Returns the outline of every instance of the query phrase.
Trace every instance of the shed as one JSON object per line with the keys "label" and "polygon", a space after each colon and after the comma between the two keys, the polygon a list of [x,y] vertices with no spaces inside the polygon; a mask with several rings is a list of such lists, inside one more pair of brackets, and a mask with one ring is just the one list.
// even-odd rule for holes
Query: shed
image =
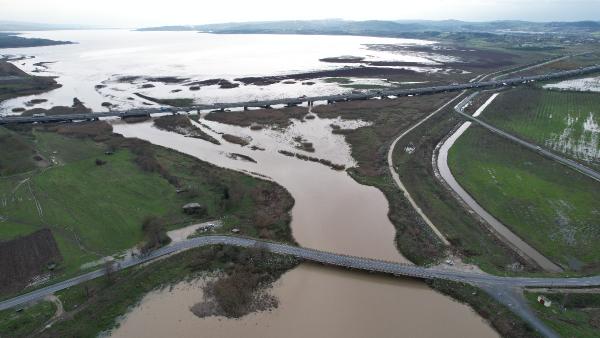
{"label": "shed", "polygon": [[186,204],[182,207],[185,214],[192,215],[204,214],[206,211],[205,207],[199,203],[195,202],[194,202]]}

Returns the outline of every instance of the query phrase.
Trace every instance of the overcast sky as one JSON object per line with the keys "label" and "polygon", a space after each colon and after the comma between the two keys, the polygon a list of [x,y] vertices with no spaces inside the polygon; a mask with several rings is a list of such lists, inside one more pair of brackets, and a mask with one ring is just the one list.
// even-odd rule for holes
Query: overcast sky
{"label": "overcast sky", "polygon": [[247,21],[341,18],[354,20],[373,19],[453,19],[475,21],[482,21],[504,19],[513,19],[539,21],[600,20],[600,0],[409,0],[389,0],[367,1],[343,0],[298,0],[294,1],[276,0],[100,0],[0,0],[0,20],[23,21],[44,23],[97,25],[117,27],[130,27]]}

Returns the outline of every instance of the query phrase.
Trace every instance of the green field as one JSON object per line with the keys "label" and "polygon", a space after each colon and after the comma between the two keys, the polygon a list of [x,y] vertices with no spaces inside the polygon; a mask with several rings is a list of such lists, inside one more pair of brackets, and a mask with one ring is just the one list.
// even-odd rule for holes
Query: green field
{"label": "green field", "polygon": [[[560,335],[564,337],[576,337],[587,338],[598,337],[600,334],[600,294],[586,293],[563,294],[557,293],[539,293],[527,292],[525,295],[531,306],[537,314],[546,324]],[[542,295],[553,302],[550,307],[546,307],[537,302],[537,296]]]}
{"label": "green field", "polygon": [[586,272],[598,271],[600,259],[600,248],[597,244],[600,239],[600,184],[568,168],[508,141],[478,127],[472,127],[460,138],[451,149],[449,155],[449,165],[458,182],[486,209],[499,219],[521,237],[551,259],[565,267]]}
{"label": "green field", "polygon": [[[15,139],[28,146],[22,147],[23,158],[37,154],[42,160],[24,161],[18,168],[24,173],[15,175],[16,169],[11,169],[11,176],[0,176],[0,241],[26,235],[43,228],[51,228],[64,260],[58,267],[59,272],[70,275],[80,272],[82,264],[94,261],[104,256],[118,254],[145,241],[142,223],[148,217],[159,217],[167,230],[203,220],[221,218],[225,219],[224,233],[236,226],[246,234],[265,238],[276,237],[282,240],[291,240],[287,212],[294,201],[283,189],[271,183],[213,166],[182,154],[144,143],[115,138],[123,144],[111,155],[104,154],[109,142],[96,142],[89,139],[77,139],[50,132],[33,129],[17,132],[0,128],[0,133],[12,135],[5,141],[14,143]],[[181,206],[190,202],[200,202],[207,208],[205,215],[189,216],[182,213]],[[265,191],[280,202],[270,205],[254,195],[264,196]],[[16,155],[12,152],[1,152],[0,163],[4,163]],[[188,191],[178,194],[176,185],[186,187]],[[259,212],[262,222],[258,226],[254,222]],[[98,166],[97,159],[106,163]],[[158,171],[151,166],[160,166]],[[228,196],[224,200],[224,190]]]}
{"label": "green field", "polygon": [[[35,137],[40,153],[57,151],[54,157],[61,164],[36,171],[31,174],[0,179],[0,214],[6,219],[0,226],[0,239],[5,240],[30,233],[41,228],[50,227],[59,245],[67,272],[77,271],[83,263],[133,247],[143,239],[141,222],[147,215],[165,216],[170,212],[175,212],[183,201],[177,201],[175,188],[157,174],[144,173],[135,166],[131,152],[120,151],[109,157],[103,154],[103,149],[90,141],[76,141],[53,133],[37,132]],[[95,164],[96,157],[107,161],[102,167]]]}
{"label": "green field", "polygon": [[18,312],[12,309],[0,311],[0,337],[9,337],[13,338],[18,337],[30,337],[35,336],[35,332],[42,328],[45,323],[50,320],[55,313],[57,307],[52,303],[47,301],[43,301],[26,307]]}
{"label": "green field", "polygon": [[482,115],[482,119],[504,130],[529,140],[549,149],[562,153],[585,164],[600,168],[600,94],[594,93],[576,92],[572,91],[566,92],[531,88],[508,91],[502,94],[490,105]]}

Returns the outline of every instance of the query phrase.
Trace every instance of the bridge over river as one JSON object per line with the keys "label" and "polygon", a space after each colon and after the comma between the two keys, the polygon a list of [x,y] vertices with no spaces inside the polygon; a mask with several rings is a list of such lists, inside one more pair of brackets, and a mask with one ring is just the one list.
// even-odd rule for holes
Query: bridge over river
{"label": "bridge over river", "polygon": [[[315,102],[325,102],[330,103],[381,98],[429,95],[438,93],[460,91],[470,89],[485,89],[509,86],[517,86],[536,81],[543,81],[584,75],[600,71],[600,64],[576,69],[540,75],[488,81],[427,87],[403,89],[392,89],[373,91],[362,93],[356,93],[320,96],[275,99],[271,100],[224,103],[203,104],[176,108],[181,111],[222,110],[234,108],[268,108],[279,105],[288,106],[295,106],[305,103],[311,106]],[[0,125],[5,124],[34,123],[67,122],[96,120],[100,118],[115,117],[125,118],[130,117],[149,116],[175,110],[166,110],[162,108],[154,108],[152,109],[136,109],[125,111],[116,111],[80,114],[41,116],[10,116],[0,117]]]}
{"label": "bridge over river", "polygon": [[[158,258],[177,253],[194,248],[213,245],[228,245],[249,248],[259,248],[277,254],[294,256],[300,259],[328,265],[371,272],[376,272],[396,276],[423,279],[439,279],[465,283],[479,287],[527,321],[542,334],[549,337],[558,337],[555,333],[547,327],[532,313],[522,295],[522,289],[527,288],[576,288],[600,286],[600,276],[570,278],[514,277],[496,276],[487,274],[464,271],[448,268],[425,267],[366,258],[339,254],[285,244],[265,241],[250,238],[220,235],[212,235],[189,239],[163,247],[146,255],[124,259],[113,263],[115,270],[120,270],[150,262]],[[73,278],[50,285],[28,293],[0,302],[0,310],[20,307],[27,303],[39,300],[54,293],[102,276],[106,273],[106,269],[98,269]]]}

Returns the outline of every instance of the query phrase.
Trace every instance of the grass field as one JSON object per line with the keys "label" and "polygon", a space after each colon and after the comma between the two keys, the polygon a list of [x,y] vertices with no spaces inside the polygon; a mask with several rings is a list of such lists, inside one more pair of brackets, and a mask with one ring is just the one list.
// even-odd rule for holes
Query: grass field
{"label": "grass field", "polygon": [[32,337],[36,331],[42,328],[45,323],[52,318],[56,310],[56,306],[52,303],[47,301],[43,301],[27,307],[18,312],[12,309],[0,311],[0,336],[13,338],[20,337]]}
{"label": "grass field", "polygon": [[[291,197],[284,189],[272,183],[213,166],[182,154],[141,142],[115,138],[107,142],[96,142],[88,138],[76,139],[53,132],[37,130],[7,131],[0,127],[0,132],[9,134],[27,146],[22,151],[29,155],[32,150],[44,159],[45,166],[20,166],[25,173],[0,177],[0,241],[26,235],[42,228],[51,228],[64,260],[56,270],[64,276],[79,273],[82,265],[105,256],[118,254],[141,243],[147,238],[141,226],[147,217],[159,217],[166,230],[209,219],[223,218],[226,224],[220,231],[227,232],[233,227],[239,227],[246,235],[292,241],[288,212],[293,204]],[[181,207],[188,202],[201,202],[206,209],[205,215],[191,216],[183,213]],[[106,155],[105,151],[113,141],[122,144],[112,155]],[[0,162],[7,156],[14,157],[14,153],[1,153]],[[176,193],[177,187],[186,187],[185,193]]]}
{"label": "grass field", "polygon": [[600,264],[600,248],[597,244],[600,238],[600,184],[566,167],[545,158],[478,127],[472,127],[460,138],[451,149],[449,155],[449,165],[458,182],[486,209],[508,226],[516,233],[552,260],[568,268],[586,272],[598,271]]}
{"label": "grass field", "polygon": [[572,92],[574,91],[564,92],[530,88],[524,88],[503,93],[490,105],[482,115],[482,119],[506,131],[525,138],[547,148],[567,155],[584,163],[600,169],[600,96],[596,93]]}
{"label": "grass field", "polygon": [[[51,228],[63,255],[66,272],[77,271],[83,263],[133,247],[143,239],[141,222],[147,215],[165,216],[170,212],[179,212],[180,202],[176,198],[175,188],[157,174],[144,173],[132,162],[133,156],[127,151],[120,151],[109,157],[104,155],[102,150],[90,141],[77,141],[51,133],[37,132],[35,138],[40,145],[41,153],[57,148],[55,157],[61,164],[23,176],[0,179],[0,213],[5,219],[0,230],[0,239],[5,240],[20,236],[45,227]],[[102,167],[95,164],[96,157],[107,161]]]}
{"label": "grass field", "polygon": [[[531,306],[537,314],[545,323],[563,337],[576,337],[587,338],[598,337],[600,334],[600,294],[586,293],[563,294],[557,293],[539,293],[527,292],[525,295]],[[548,308],[537,302],[537,298],[540,294],[551,300],[552,304]]]}

